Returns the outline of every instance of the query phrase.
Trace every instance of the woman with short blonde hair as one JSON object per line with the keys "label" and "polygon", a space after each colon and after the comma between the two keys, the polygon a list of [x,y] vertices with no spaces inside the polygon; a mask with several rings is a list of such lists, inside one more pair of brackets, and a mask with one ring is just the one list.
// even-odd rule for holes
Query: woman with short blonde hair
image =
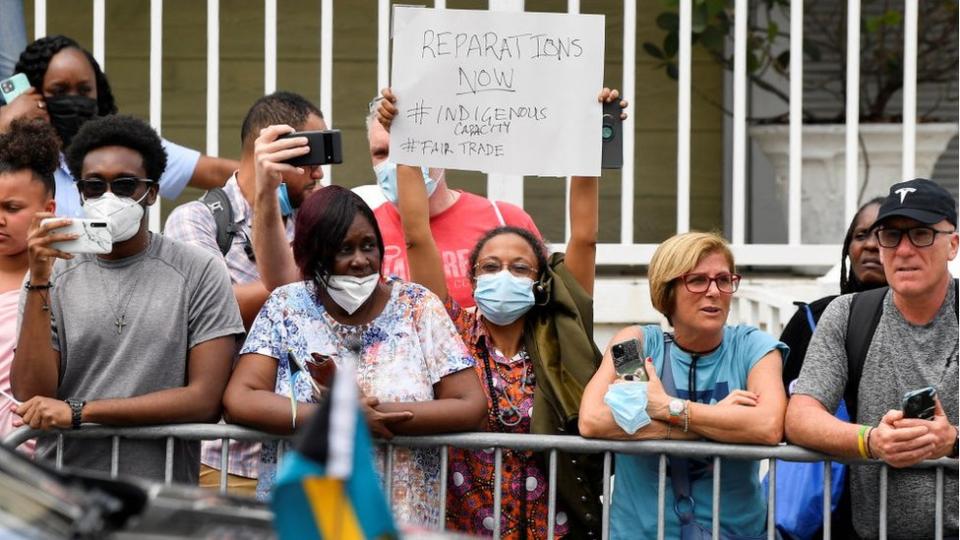
{"label": "woman with short blonde hair", "polygon": [[672,282],[694,268],[706,254],[721,253],[726,259],[732,273],[736,272],[733,255],[724,239],[715,233],[691,232],[674,236],[663,242],[654,253],[649,267],[648,276],[652,305],[670,321],[672,312],[675,289],[671,286]]}
{"label": "woman with short blonde hair", "polygon": [[[782,438],[786,400],[780,380],[782,361],[789,349],[755,327],[726,325],[732,297],[741,282],[730,249],[721,237],[712,233],[692,232],[674,236],[661,244],[651,260],[648,275],[653,306],[666,316],[675,331],[666,334],[659,325],[633,326],[620,330],[611,343],[628,351],[632,341],[644,359],[637,369],[622,363],[616,368],[609,347],[599,368],[584,392],[579,419],[580,433],[586,437],[632,440],[654,439],[711,440],[723,442],[776,445]],[[658,455],[616,455],[617,479],[610,520],[612,538],[650,538],[657,534],[657,485]],[[709,537],[713,492],[713,460],[686,459],[670,458],[670,479],[666,486],[667,508],[665,537],[670,538]],[[721,468],[721,497],[720,524],[723,538],[761,538],[765,533],[767,504],[759,483],[758,462],[725,459]]]}

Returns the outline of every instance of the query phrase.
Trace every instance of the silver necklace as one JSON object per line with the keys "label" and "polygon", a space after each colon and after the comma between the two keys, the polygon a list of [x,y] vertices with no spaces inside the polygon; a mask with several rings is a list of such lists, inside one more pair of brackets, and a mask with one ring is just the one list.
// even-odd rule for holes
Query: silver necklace
{"label": "silver necklace", "polygon": [[[133,270],[135,276],[133,286],[127,290],[126,299],[123,303],[122,308],[118,314],[113,302],[107,298],[107,302],[110,307],[115,319],[114,324],[116,328],[116,334],[121,335],[124,327],[128,324],[125,321],[126,311],[135,290],[140,280],[142,273],[139,271],[146,257],[145,252]],[[105,294],[107,290],[106,283],[103,272],[103,267],[98,257],[95,254],[94,258]],[[117,288],[119,292],[126,288],[121,285]]]}

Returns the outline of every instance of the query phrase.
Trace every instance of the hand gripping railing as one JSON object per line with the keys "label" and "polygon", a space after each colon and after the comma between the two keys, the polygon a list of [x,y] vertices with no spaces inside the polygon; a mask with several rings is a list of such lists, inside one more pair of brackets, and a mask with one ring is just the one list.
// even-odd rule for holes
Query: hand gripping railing
{"label": "hand gripping railing", "polygon": [[[718,540],[720,531],[721,458],[756,460],[769,459],[769,485],[776,486],[776,460],[807,462],[824,461],[824,509],[823,538],[831,539],[831,460],[856,465],[881,463],[860,459],[838,459],[792,445],[766,446],[695,441],[619,441],[588,439],[572,436],[484,433],[457,434],[394,438],[380,443],[385,446],[386,493],[389,498],[392,485],[393,450],[396,446],[414,448],[441,448],[441,466],[440,515],[444,516],[446,503],[447,449],[451,447],[471,449],[495,449],[494,537],[499,538],[502,449],[541,451],[548,455],[548,539],[554,534],[556,507],[557,452],[602,453],[604,457],[602,539],[608,538],[611,483],[612,453],[635,454],[654,454],[659,456],[657,519],[659,539],[664,539],[667,455],[713,459],[712,537]],[[7,437],[3,442],[14,447],[40,435],[56,436],[56,468],[62,468],[63,438],[112,438],[111,474],[116,477],[119,459],[120,439],[167,439],[165,482],[172,482],[173,440],[221,440],[226,448],[230,440],[249,441],[281,441],[281,449],[290,438],[233,425],[215,424],[180,424],[172,425],[121,428],[85,424],[82,429],[47,432],[22,428]],[[944,518],[944,469],[958,471],[958,460],[942,458],[918,463],[914,468],[936,468],[935,538],[942,538]],[[880,476],[879,530],[881,539],[886,539],[887,505],[887,465],[882,465]],[[775,488],[768,492],[767,537],[774,540]],[[221,452],[221,471],[228,470],[229,452]],[[226,493],[226,475],[221,475],[220,492]]]}

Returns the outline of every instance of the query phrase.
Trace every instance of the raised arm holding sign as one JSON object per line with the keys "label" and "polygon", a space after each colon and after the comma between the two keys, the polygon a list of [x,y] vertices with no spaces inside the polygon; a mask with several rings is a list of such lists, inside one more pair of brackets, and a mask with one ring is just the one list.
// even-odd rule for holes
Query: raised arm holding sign
{"label": "raised arm holding sign", "polygon": [[549,176],[599,176],[601,155],[601,106],[594,98],[603,78],[604,16],[537,13],[512,13],[395,7],[392,86],[405,99],[394,122],[389,154],[397,163],[501,173]]}

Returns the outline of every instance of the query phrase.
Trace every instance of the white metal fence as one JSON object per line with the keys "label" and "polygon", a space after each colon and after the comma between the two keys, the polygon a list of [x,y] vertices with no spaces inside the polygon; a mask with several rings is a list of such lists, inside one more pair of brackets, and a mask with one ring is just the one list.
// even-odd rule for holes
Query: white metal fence
{"label": "white metal fence", "polygon": [[[732,217],[730,236],[739,264],[765,267],[799,265],[832,266],[840,246],[802,244],[801,179],[803,58],[800,54],[793,55],[790,64],[790,164],[787,244],[750,244],[746,243],[747,205],[747,77],[746,56],[748,0],[735,0],[732,172],[732,195],[730,208],[725,210]],[[647,265],[655,246],[634,241],[634,125],[637,119],[632,115],[624,124],[624,159],[621,184],[621,213],[620,242],[599,245],[597,262],[603,265]],[[691,172],[690,168],[692,55],[690,39],[680,39],[677,132],[676,195],[676,232],[690,229]],[[918,0],[905,0],[902,177],[913,177],[916,133],[916,68]],[[207,0],[206,154],[218,155],[220,0]],[[858,168],[857,149],[860,75],[858,55],[850,54],[847,70],[845,217],[849,222],[856,209]],[[149,119],[154,128],[161,130],[163,0],[150,0],[150,48]],[[320,106],[332,124],[333,48],[334,1],[320,0]],[[624,98],[631,101],[635,98],[637,11],[636,0],[623,0],[623,77],[621,87]],[[277,0],[263,0],[264,26],[264,93],[276,89],[277,53]],[[377,24],[378,32],[377,88],[388,85],[391,0],[378,0]],[[503,175],[488,176],[488,195],[522,204],[523,178]],[[105,66],[106,0],[93,0],[93,53],[101,64]],[[850,51],[860,49],[861,0],[847,0],[848,19],[847,46]],[[790,2],[790,30],[791,50],[802,50],[803,24],[803,1]],[[693,0],[679,0],[681,36],[690,36]],[[35,37],[46,35],[47,0],[35,0]],[[489,9],[515,11],[525,9],[523,0],[489,0]],[[574,14],[581,10],[580,0],[567,0],[567,10]],[[160,218],[155,206],[150,225],[158,230]],[[446,0],[434,0],[435,8],[448,7]],[[261,9],[253,1],[251,9]],[[333,178],[328,169],[325,178]],[[352,9],[345,4],[339,9]]]}
{"label": "white metal fence", "polygon": [[[493,537],[499,539],[502,452],[506,449],[539,451],[545,453],[548,470],[548,537],[553,538],[556,511],[557,453],[603,454],[602,539],[608,539],[612,493],[613,453],[655,455],[659,458],[657,519],[659,540],[665,537],[665,512],[673,505],[667,505],[666,490],[668,456],[711,459],[713,464],[711,528],[714,540],[720,537],[721,471],[724,459],[769,460],[769,485],[776,485],[777,460],[801,462],[823,462],[824,471],[823,514],[824,539],[831,539],[831,457],[792,445],[767,446],[693,441],[654,440],[650,441],[617,441],[583,438],[575,436],[488,433],[463,433],[459,434],[395,438],[386,444],[385,493],[390,494],[393,449],[397,447],[422,448],[441,448],[440,477],[440,515],[445,515],[447,474],[449,467],[447,449],[451,447],[479,450],[494,449],[494,472]],[[43,434],[56,437],[54,464],[57,469],[63,468],[63,442],[65,438],[90,439],[112,439],[111,476],[116,477],[123,439],[166,440],[165,483],[171,483],[173,475],[173,449],[175,440],[221,440],[226,448],[230,440],[253,441],[289,441],[291,437],[281,437],[234,425],[210,424],[181,424],[176,425],[119,428],[106,426],[86,425],[79,430],[68,430],[50,433],[23,428],[7,437],[2,443],[14,447]],[[942,458],[917,464],[915,468],[935,468],[935,501],[934,514],[936,539],[943,538],[945,496],[956,497],[955,493],[947,494],[945,490],[945,471],[957,474],[958,460]],[[884,463],[880,469],[879,516],[880,538],[886,538],[888,511],[888,467]],[[776,536],[775,528],[776,490],[770,489],[767,495],[767,538],[773,540]],[[881,463],[857,458],[841,460],[853,466]],[[229,453],[223,451],[219,470],[228,470]],[[227,492],[227,475],[221,475],[220,493]]]}

